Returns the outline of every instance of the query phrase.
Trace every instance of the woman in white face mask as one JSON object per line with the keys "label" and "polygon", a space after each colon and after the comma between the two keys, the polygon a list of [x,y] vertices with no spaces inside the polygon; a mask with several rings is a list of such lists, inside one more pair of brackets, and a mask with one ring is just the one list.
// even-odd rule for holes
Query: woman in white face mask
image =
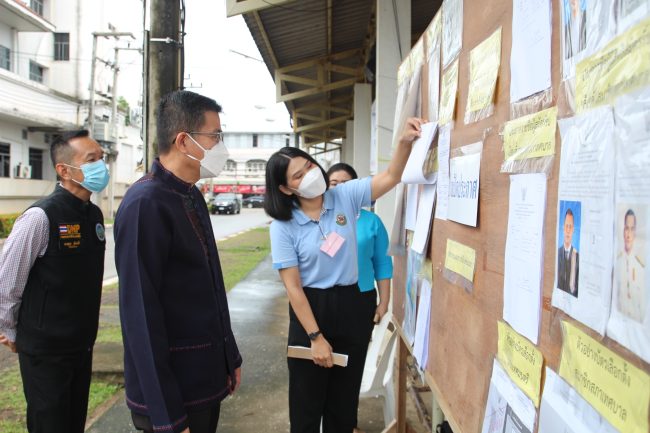
{"label": "woman in white face mask", "polygon": [[[324,433],[351,433],[355,426],[359,392],[369,334],[372,330],[377,298],[359,290],[357,260],[357,216],[362,208],[392,189],[400,180],[414,140],[419,137],[423,120],[412,118],[407,120],[388,169],[372,177],[352,180],[334,189],[328,189],[328,176],[310,155],[297,148],[284,148],[272,155],[267,164],[265,210],[275,220],[271,225],[271,239],[273,267],[278,270],[285,286],[290,303],[289,345],[310,347],[313,361],[289,357],[289,397],[291,433],[319,433],[321,424]],[[333,366],[333,352],[348,355],[347,367]]]}

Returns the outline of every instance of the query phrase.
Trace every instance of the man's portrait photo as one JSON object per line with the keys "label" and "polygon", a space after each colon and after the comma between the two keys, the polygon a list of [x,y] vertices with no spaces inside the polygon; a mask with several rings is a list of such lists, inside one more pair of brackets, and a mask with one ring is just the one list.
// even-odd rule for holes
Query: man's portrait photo
{"label": "man's portrait photo", "polygon": [[620,313],[629,318],[642,323],[645,318],[647,297],[645,283],[645,232],[641,226],[645,219],[645,209],[638,205],[624,205],[617,208],[617,231],[616,236],[617,250],[615,275],[616,307]]}
{"label": "man's portrait photo", "polygon": [[580,216],[581,206],[581,202],[564,201],[560,201],[560,209],[558,229],[557,277],[556,287],[578,298],[579,264]]}

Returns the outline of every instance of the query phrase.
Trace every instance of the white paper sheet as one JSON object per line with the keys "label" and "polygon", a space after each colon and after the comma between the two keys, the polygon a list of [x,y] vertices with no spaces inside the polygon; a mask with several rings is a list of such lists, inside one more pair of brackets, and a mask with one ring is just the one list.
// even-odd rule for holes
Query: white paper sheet
{"label": "white paper sheet", "polygon": [[437,131],[437,123],[433,122],[429,122],[421,125],[421,136],[413,143],[411,152],[402,175],[401,182],[407,184],[431,184],[436,182],[437,172],[433,172],[427,173],[426,163],[431,152],[433,152],[432,143]]}
{"label": "white paper sheet", "polygon": [[557,207],[555,287],[551,303],[598,332],[604,334],[610,307],[612,280],[613,244],[612,240],[615,163],[614,128],[613,114],[610,107],[601,107],[578,116],[561,120],[559,124],[562,141]]}
{"label": "white paper sheet", "polygon": [[419,201],[416,226],[411,247],[412,249],[420,254],[423,254],[426,247],[429,236],[431,224],[431,221],[436,194],[436,184],[431,185],[424,185],[422,191]]}
{"label": "white paper sheet", "polygon": [[511,72],[510,97],[511,103],[549,88],[551,83],[551,2],[540,2],[536,0],[513,0],[512,47],[510,64]]}
{"label": "white paper sheet", "polygon": [[505,254],[504,299],[503,318],[517,331],[537,345],[539,332],[543,250],[543,227],[546,202],[546,176],[543,172],[531,174],[512,175],[510,188],[508,226]]}
{"label": "white paper sheet", "polygon": [[418,192],[419,186],[416,184],[410,184],[406,186],[406,190],[407,196],[406,200],[405,221],[405,230],[415,231],[417,220],[418,196]]}
{"label": "white paper sheet", "polygon": [[619,35],[632,26],[650,15],[650,0],[618,0],[618,14],[617,31]]}
{"label": "white paper sheet", "polygon": [[450,136],[451,126],[448,124],[439,128],[438,153],[438,160],[439,168],[437,182],[437,202],[435,212],[435,218],[445,220],[447,220],[449,200],[449,164],[450,142]]}
{"label": "white paper sheet", "polygon": [[463,0],[444,0],[442,7],[442,44],[443,68],[446,68],[457,56],[462,46],[463,22]]}
{"label": "white paper sheet", "polygon": [[416,325],[416,307],[419,279],[417,275],[422,260],[420,255],[409,249],[407,260],[407,276],[405,289],[404,310],[403,330],[405,338],[410,345],[413,345],[415,337]]}
{"label": "white paper sheet", "polygon": [[647,362],[650,362],[650,277],[647,273],[650,254],[650,247],[647,242],[650,228],[650,90],[621,97],[615,106],[616,118],[616,192],[614,244],[615,248],[612,306],[607,329],[607,335],[635,353]]}
{"label": "white paper sheet", "polygon": [[467,225],[477,227],[477,218],[479,194],[479,189],[480,167],[482,143],[478,142],[471,145],[465,146],[458,150],[467,154],[450,159],[450,177],[448,219]]}
{"label": "white paper sheet", "polygon": [[437,46],[433,49],[433,53],[429,59],[428,68],[429,78],[428,76],[429,100],[429,120],[434,121],[438,120],[440,89],[440,45],[438,40]]}
{"label": "white paper sheet", "polygon": [[618,431],[613,427],[567,383],[551,369],[546,367],[545,380],[540,409],[538,433],[617,433]]}
{"label": "white paper sheet", "polygon": [[428,359],[429,337],[430,312],[431,302],[431,286],[427,279],[423,279],[420,288],[420,296],[418,304],[416,328],[414,346],[413,352],[420,369],[424,370]]}
{"label": "white paper sheet", "polygon": [[493,362],[493,366],[482,429],[482,433],[532,433],[535,425],[536,412],[533,403],[511,380],[503,369],[499,362],[495,359]]}

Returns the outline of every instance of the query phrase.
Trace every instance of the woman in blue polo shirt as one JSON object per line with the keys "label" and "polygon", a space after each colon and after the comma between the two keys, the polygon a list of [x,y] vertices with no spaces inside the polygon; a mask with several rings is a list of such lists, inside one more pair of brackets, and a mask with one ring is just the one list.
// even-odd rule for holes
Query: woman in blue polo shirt
{"label": "woman in blue polo shirt", "polygon": [[[329,191],[326,173],[310,155],[300,149],[287,147],[273,154],[267,163],[265,211],[276,220],[270,225],[273,266],[278,269],[290,301],[290,320],[288,344],[311,347],[313,361],[289,358],[289,407],[292,433],[319,433],[322,419],[323,433],[351,433],[355,426],[359,391],[368,341],[366,336],[372,329],[372,320],[376,307],[375,297],[359,291],[357,261],[357,215],[361,209],[393,188],[400,180],[414,140],[420,136],[422,119],[412,118],[407,121],[387,170],[372,177],[350,181]],[[347,368],[333,367],[332,351],[349,355]]]}

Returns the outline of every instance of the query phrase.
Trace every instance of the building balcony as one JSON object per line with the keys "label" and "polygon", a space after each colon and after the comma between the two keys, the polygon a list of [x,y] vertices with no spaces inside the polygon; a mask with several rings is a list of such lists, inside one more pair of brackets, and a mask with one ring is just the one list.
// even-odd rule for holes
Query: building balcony
{"label": "building balcony", "polygon": [[15,123],[29,127],[40,128],[58,128],[69,129],[79,125],[80,114],[80,103],[74,98],[61,94],[50,89],[46,86],[29,80],[0,68],[0,118]]}
{"label": "building balcony", "polygon": [[57,29],[55,26],[33,10],[23,2],[16,0],[0,0],[0,21],[6,24],[10,27],[22,32],[53,32]]}

